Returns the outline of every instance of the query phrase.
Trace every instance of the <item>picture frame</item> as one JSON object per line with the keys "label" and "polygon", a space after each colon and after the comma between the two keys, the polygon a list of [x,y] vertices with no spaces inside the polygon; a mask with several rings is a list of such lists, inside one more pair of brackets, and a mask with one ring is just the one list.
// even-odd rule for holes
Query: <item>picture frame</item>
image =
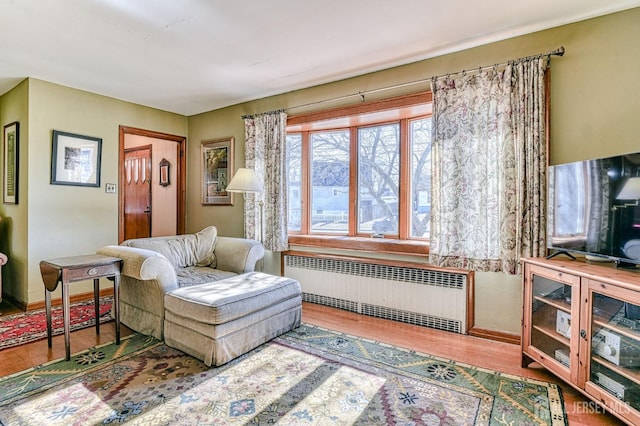
{"label": "picture frame", "polygon": [[101,138],[94,137],[53,130],[52,137],[51,176],[50,184],[57,185],[85,186],[90,187],[100,187],[101,152],[102,142]]}
{"label": "picture frame", "polygon": [[233,193],[226,191],[229,179],[233,174],[234,144],[234,137],[228,137],[226,138],[202,141],[201,146],[201,163],[202,205],[233,205]]}
{"label": "picture frame", "polygon": [[165,158],[164,158],[160,161],[159,166],[159,185],[165,187],[169,186],[170,184],[170,162]]}
{"label": "picture frame", "polygon": [[3,204],[18,204],[18,194],[19,182],[18,178],[19,164],[19,123],[17,121],[4,126],[3,139]]}

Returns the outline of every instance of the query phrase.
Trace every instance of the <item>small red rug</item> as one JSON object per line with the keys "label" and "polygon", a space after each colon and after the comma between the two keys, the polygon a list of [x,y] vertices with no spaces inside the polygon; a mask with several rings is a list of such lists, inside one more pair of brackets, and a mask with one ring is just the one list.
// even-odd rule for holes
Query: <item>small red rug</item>
{"label": "small red rug", "polygon": [[[42,308],[37,310],[5,316],[0,316],[0,350],[47,338],[46,310]],[[73,331],[95,325],[95,310],[93,301],[85,301],[71,304],[70,309],[70,330]],[[52,308],[52,325],[53,335],[64,334],[64,326],[62,306],[57,306]],[[111,296],[100,298],[99,319],[101,324],[112,319],[111,310],[113,300]]]}

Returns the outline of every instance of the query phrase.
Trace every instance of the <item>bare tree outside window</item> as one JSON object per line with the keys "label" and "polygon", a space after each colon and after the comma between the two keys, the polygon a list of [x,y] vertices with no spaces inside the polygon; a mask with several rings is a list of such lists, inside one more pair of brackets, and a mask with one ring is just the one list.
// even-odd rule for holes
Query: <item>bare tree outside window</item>
{"label": "bare tree outside window", "polygon": [[358,232],[363,233],[386,234],[398,234],[398,209],[400,173],[400,146],[399,123],[360,128],[358,133]]}
{"label": "bare tree outside window", "polygon": [[[349,132],[345,130],[328,132],[319,132],[311,134],[311,179],[312,183],[311,204],[311,231],[346,234],[348,230],[349,208],[349,189],[350,143]],[[339,196],[334,196],[335,189]]]}
{"label": "bare tree outside window", "polygon": [[340,116],[336,114],[328,120],[317,112],[318,120],[303,121],[301,116],[289,124],[287,142],[289,197],[289,230],[292,234],[359,237],[372,237],[398,239],[428,239],[430,232],[431,192],[431,106],[427,95],[415,95],[425,100],[425,103],[413,103],[417,99],[409,96],[399,98],[409,108],[398,108],[398,98],[392,98],[393,108],[370,109],[367,113]]}
{"label": "bare tree outside window", "polygon": [[302,212],[302,144],[302,139],[300,134],[287,135],[286,141],[287,145],[287,185],[289,193],[288,196],[288,228],[290,232],[297,232],[301,231]]}
{"label": "bare tree outside window", "polygon": [[412,160],[411,188],[412,198],[410,227],[411,231],[411,237],[416,238],[428,238],[430,234],[431,188],[431,134],[432,122],[431,118],[424,118],[410,121],[411,154]]}

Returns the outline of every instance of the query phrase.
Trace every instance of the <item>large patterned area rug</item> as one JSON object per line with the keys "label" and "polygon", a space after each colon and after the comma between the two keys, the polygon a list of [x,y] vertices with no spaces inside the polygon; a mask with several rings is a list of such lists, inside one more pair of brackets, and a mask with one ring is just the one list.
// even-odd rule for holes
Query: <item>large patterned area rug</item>
{"label": "large patterned area rug", "polygon": [[139,425],[261,424],[424,425],[566,425],[560,389],[554,384],[506,375],[311,326],[304,325],[220,367],[208,368],[200,362],[149,337],[134,335],[122,340],[120,347],[112,344],[82,352],[67,362],[59,361],[8,377],[0,379],[0,422],[5,425],[88,425],[125,423]]}
{"label": "large patterned area rug", "polygon": [[[27,312],[4,316],[0,316],[0,350],[47,338],[46,313],[44,308]],[[95,325],[95,311],[93,300],[70,304],[70,330],[72,331]],[[112,320],[111,311],[113,299],[110,295],[99,299],[99,314],[100,323]],[[52,307],[52,330],[54,336],[64,333],[62,306]]]}

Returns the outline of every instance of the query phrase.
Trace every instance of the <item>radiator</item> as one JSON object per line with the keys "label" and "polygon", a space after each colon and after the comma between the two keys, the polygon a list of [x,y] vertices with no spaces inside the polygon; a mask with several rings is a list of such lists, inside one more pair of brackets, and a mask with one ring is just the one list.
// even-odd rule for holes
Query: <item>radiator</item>
{"label": "radiator", "polygon": [[299,281],[302,288],[304,301],[338,308],[366,315],[444,330],[467,335],[467,308],[469,281],[469,274],[455,271],[451,272],[425,267],[394,266],[349,259],[283,254],[284,275]]}

